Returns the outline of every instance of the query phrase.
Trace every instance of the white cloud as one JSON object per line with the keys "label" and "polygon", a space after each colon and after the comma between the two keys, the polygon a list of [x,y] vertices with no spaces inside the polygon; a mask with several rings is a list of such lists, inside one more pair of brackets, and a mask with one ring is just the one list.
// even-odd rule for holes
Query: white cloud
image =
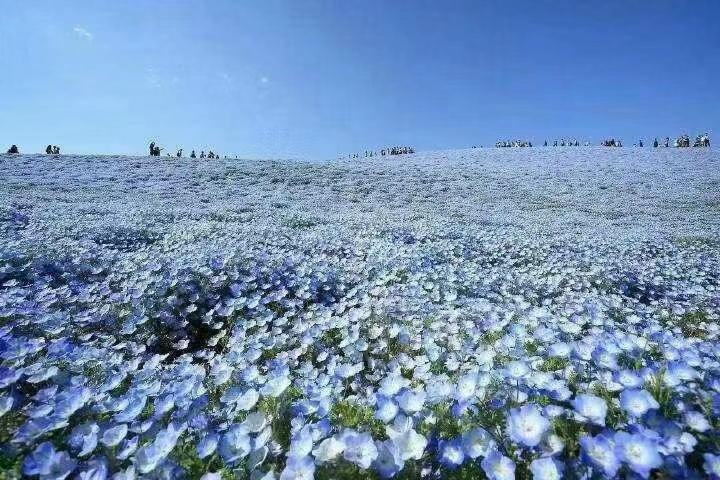
{"label": "white cloud", "polygon": [[260,78],[260,83],[262,84],[266,84],[270,81],[269,80],[268,78],[263,76],[263,77]]}
{"label": "white cloud", "polygon": [[74,26],[73,31],[75,34],[88,40],[93,40],[94,36],[91,32],[84,28],[79,26]]}

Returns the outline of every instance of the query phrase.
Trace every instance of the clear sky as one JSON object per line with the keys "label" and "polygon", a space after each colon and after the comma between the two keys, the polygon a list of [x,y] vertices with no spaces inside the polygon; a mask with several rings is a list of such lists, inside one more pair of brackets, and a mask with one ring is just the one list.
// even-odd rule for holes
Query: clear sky
{"label": "clear sky", "polygon": [[529,138],[539,143],[546,138],[570,136],[596,143],[606,136],[621,137],[627,146],[641,137],[720,132],[720,0],[608,0],[601,2],[577,0],[285,0],[72,0],[0,0],[0,148],[16,142],[24,152],[41,151],[47,143],[60,144],[64,152],[142,154],[152,138],[172,152],[178,147],[214,150],[243,158],[294,157],[332,158],[344,153],[391,145],[412,145],[422,150],[489,145],[502,138]]}

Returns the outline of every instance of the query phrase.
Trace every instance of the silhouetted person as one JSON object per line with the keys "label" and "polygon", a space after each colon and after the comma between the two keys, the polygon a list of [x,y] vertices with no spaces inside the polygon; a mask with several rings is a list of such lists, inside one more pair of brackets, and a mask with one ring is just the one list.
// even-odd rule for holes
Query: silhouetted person
{"label": "silhouetted person", "polygon": [[154,156],[155,154],[155,142],[151,142],[149,146],[149,150],[150,156]]}
{"label": "silhouetted person", "polygon": [[656,137],[653,142],[653,148],[657,148],[659,145],[658,139]]}
{"label": "silhouetted person", "polygon": [[204,151],[201,151],[200,157],[201,159],[205,158],[205,156]]}
{"label": "silhouetted person", "polygon": [[154,146],[153,153],[152,155],[155,156],[160,156],[162,148],[158,146]]}
{"label": "silhouetted person", "polygon": [[8,150],[7,153],[10,154],[18,154],[20,153],[18,148],[17,146],[13,144]]}
{"label": "silhouetted person", "polygon": [[53,146],[53,154],[58,155],[60,154],[60,148],[57,146]]}
{"label": "silhouetted person", "polygon": [[664,143],[664,147],[668,148],[669,147],[669,143],[670,143],[669,137],[666,137]]}
{"label": "silhouetted person", "polygon": [[182,156],[182,149],[179,149],[176,155],[179,158],[183,157]]}
{"label": "silhouetted person", "polygon": [[190,158],[196,158],[196,154],[194,150],[192,150],[190,156]]}
{"label": "silhouetted person", "polygon": [[642,140],[639,140],[639,147],[642,147],[640,148],[644,147],[643,142]]}
{"label": "silhouetted person", "polygon": [[50,145],[48,145],[45,151],[48,155],[53,153],[53,147]]}

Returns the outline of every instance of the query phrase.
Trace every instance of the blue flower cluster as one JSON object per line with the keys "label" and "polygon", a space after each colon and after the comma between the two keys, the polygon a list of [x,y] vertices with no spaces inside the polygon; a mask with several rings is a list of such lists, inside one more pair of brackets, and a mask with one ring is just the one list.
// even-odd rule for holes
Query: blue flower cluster
{"label": "blue flower cluster", "polygon": [[[2,241],[0,245],[0,462],[9,478],[82,479],[249,478],[253,480],[355,478],[651,478],[720,478],[720,225],[694,193],[720,181],[712,152],[700,152],[696,170],[653,163],[639,156],[636,165],[617,161],[616,153],[599,150],[586,158],[554,159],[552,176],[538,157],[558,153],[518,152],[518,161],[492,151],[418,155],[408,164],[253,162],[193,166],[174,160],[150,165],[133,158],[76,157],[72,163],[18,156],[2,160]],[[673,212],[683,206],[685,219]]]}

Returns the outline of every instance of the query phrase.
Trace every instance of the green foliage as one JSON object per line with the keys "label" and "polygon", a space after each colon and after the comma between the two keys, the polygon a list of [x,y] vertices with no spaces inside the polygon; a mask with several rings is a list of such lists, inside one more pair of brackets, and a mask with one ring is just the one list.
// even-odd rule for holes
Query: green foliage
{"label": "green foliage", "polygon": [[442,478],[446,480],[476,480],[486,478],[486,477],[478,461],[467,461],[460,466],[455,470],[443,469]]}
{"label": "green foliage", "polygon": [[664,319],[663,324],[666,328],[679,328],[685,338],[694,338],[707,339],[707,331],[702,328],[700,325],[709,321],[707,312],[703,310],[698,310],[693,312],[686,312],[678,316],[674,316]]}
{"label": "green foliage", "polygon": [[338,347],[343,339],[343,334],[341,329],[337,328],[332,328],[325,331],[320,337],[320,342],[329,347]]}
{"label": "green foliage", "polygon": [[380,476],[371,469],[366,470],[362,470],[356,466],[344,460],[341,459],[336,461],[326,463],[316,468],[315,475],[315,480],[379,480]]}
{"label": "green foliage", "polygon": [[370,433],[374,439],[386,439],[385,426],[381,421],[374,418],[374,412],[372,408],[359,405],[346,400],[342,400],[333,404],[329,417],[332,424],[338,426],[355,429],[359,431],[366,431]]}
{"label": "green foliage", "polygon": [[642,357],[632,357],[629,353],[624,352],[619,355],[617,360],[620,367],[632,370],[639,370],[643,368],[643,361]]}
{"label": "green foliage", "polygon": [[430,411],[434,420],[433,422],[423,421],[419,426],[419,433],[425,436],[436,436],[443,439],[450,439],[455,438],[463,432],[464,425],[453,415],[449,404],[437,404],[430,407]]}
{"label": "green foliage", "polygon": [[538,351],[538,346],[536,342],[534,341],[529,341],[525,343],[525,348],[529,355],[536,355]]}
{"label": "green foliage", "polygon": [[648,380],[645,385],[646,390],[651,393],[660,406],[660,412],[667,418],[674,418],[678,416],[677,410],[673,401],[673,390],[665,384],[664,379],[665,369],[663,368],[655,375]]}
{"label": "green foliage", "polygon": [[230,480],[235,476],[225,468],[225,464],[217,455],[213,455],[209,458],[201,459],[196,455],[195,443],[185,436],[176,446],[171,453],[170,458],[183,468],[188,475],[188,478],[199,478],[206,473],[211,472],[219,472],[223,480]]}
{"label": "green foliage", "polygon": [[615,429],[618,425],[627,421],[627,417],[624,411],[615,403],[615,395],[599,385],[595,385],[592,389],[592,393],[604,400],[608,408],[606,416],[606,425],[611,428]]}
{"label": "green foliage", "polygon": [[[10,440],[18,429],[25,423],[26,417],[18,411],[13,409],[9,411],[0,417],[0,446],[5,443],[10,441]],[[0,451],[4,451],[1,448]]]}
{"label": "green foliage", "polygon": [[555,434],[559,436],[563,441],[565,445],[565,450],[568,457],[573,458],[577,457],[580,451],[579,438],[584,432],[583,428],[581,424],[569,418],[562,416],[554,418],[551,423]]}
{"label": "green foliage", "polygon": [[569,360],[565,358],[556,356],[552,356],[544,359],[543,363],[539,366],[538,370],[545,372],[549,372],[561,370],[565,369],[569,364]]}

